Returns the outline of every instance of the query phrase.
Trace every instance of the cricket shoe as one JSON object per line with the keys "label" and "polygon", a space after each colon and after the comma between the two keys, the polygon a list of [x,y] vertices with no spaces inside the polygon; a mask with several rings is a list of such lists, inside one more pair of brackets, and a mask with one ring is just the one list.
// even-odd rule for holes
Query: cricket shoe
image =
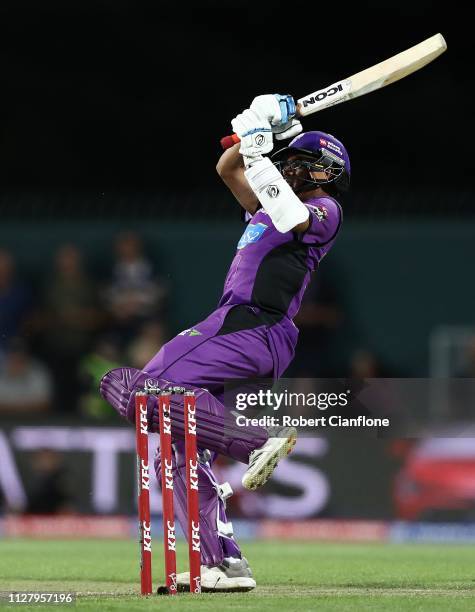
{"label": "cricket shoe", "polygon": [[[201,566],[201,586],[202,592],[246,592],[256,588],[256,583],[252,576],[252,572],[247,561],[244,557],[242,559],[226,557],[221,565],[214,567]],[[190,576],[189,572],[184,572],[177,575],[177,587],[178,591],[189,591],[189,586]]]}
{"label": "cricket shoe", "polygon": [[251,452],[249,459],[249,463],[248,468],[242,478],[243,487],[249,490],[254,490],[262,486],[268,481],[279,461],[290,453],[295,445],[297,437],[297,432],[295,428],[291,427],[279,428],[275,433],[280,437],[270,437],[263,446]]}

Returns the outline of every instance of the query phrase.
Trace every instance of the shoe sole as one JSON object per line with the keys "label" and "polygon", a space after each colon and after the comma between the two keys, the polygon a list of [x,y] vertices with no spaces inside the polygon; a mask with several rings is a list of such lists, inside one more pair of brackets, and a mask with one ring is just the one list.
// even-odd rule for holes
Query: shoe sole
{"label": "shoe sole", "polygon": [[255,473],[249,474],[247,478],[243,478],[242,485],[248,490],[255,490],[265,484],[269,479],[280,460],[289,455],[292,451],[296,443],[297,437],[297,431],[292,427],[284,444],[278,449],[271,454],[265,464]]}
{"label": "shoe sole", "polygon": [[[230,587],[221,589],[213,587],[213,588],[202,585],[201,588],[201,592],[206,593],[229,593],[248,592],[256,588],[254,586],[247,586],[249,587],[242,586]],[[189,593],[190,591],[189,585],[177,585],[177,591],[180,593]],[[157,594],[166,594],[163,591]]]}

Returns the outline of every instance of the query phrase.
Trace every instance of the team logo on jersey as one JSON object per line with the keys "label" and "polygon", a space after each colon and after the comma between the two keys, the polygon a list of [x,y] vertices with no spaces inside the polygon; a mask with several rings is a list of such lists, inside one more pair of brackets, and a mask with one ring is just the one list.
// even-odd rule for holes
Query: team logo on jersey
{"label": "team logo on jersey", "polygon": [[257,242],[262,236],[264,232],[268,227],[265,223],[258,223],[256,224],[249,224],[246,229],[239,241],[237,247],[238,250],[242,249],[248,245]]}
{"label": "team logo on jersey", "polygon": [[328,218],[328,211],[326,207],[324,206],[314,206],[308,205],[317,218],[318,221],[321,222]]}
{"label": "team logo on jersey", "polygon": [[186,329],[179,333],[178,335],[184,336],[188,336],[190,337],[202,335],[202,333],[198,330],[194,328],[188,328],[190,329]]}

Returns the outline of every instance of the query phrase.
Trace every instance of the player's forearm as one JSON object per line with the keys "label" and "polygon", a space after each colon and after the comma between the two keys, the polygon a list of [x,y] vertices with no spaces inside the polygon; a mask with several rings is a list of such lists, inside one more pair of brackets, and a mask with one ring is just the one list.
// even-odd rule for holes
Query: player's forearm
{"label": "player's forearm", "polygon": [[239,170],[244,171],[244,166],[243,159],[239,151],[240,146],[238,142],[237,144],[223,152],[219,160],[216,168],[219,175],[222,178]]}
{"label": "player's forearm", "polygon": [[217,171],[222,180],[233,194],[243,208],[253,215],[258,206],[258,201],[254,193],[250,187],[244,174],[244,166],[243,159],[239,151],[239,143],[223,153],[217,165]]}

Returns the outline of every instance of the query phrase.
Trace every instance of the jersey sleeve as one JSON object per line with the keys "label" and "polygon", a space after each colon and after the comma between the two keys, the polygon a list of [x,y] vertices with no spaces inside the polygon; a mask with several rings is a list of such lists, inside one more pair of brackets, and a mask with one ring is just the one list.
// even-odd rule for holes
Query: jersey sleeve
{"label": "jersey sleeve", "polygon": [[318,247],[322,247],[329,243],[336,237],[342,221],[342,212],[340,207],[335,200],[327,198],[319,198],[318,200],[305,203],[310,215],[310,224],[307,230],[299,235],[300,242]]}
{"label": "jersey sleeve", "polygon": [[262,206],[259,205],[255,212],[251,213],[243,208],[241,208],[241,219],[244,223],[248,223],[254,216],[258,211],[262,209]]}
{"label": "jersey sleeve", "polygon": [[241,220],[245,223],[247,223],[252,219],[253,215],[243,208],[241,210]]}

